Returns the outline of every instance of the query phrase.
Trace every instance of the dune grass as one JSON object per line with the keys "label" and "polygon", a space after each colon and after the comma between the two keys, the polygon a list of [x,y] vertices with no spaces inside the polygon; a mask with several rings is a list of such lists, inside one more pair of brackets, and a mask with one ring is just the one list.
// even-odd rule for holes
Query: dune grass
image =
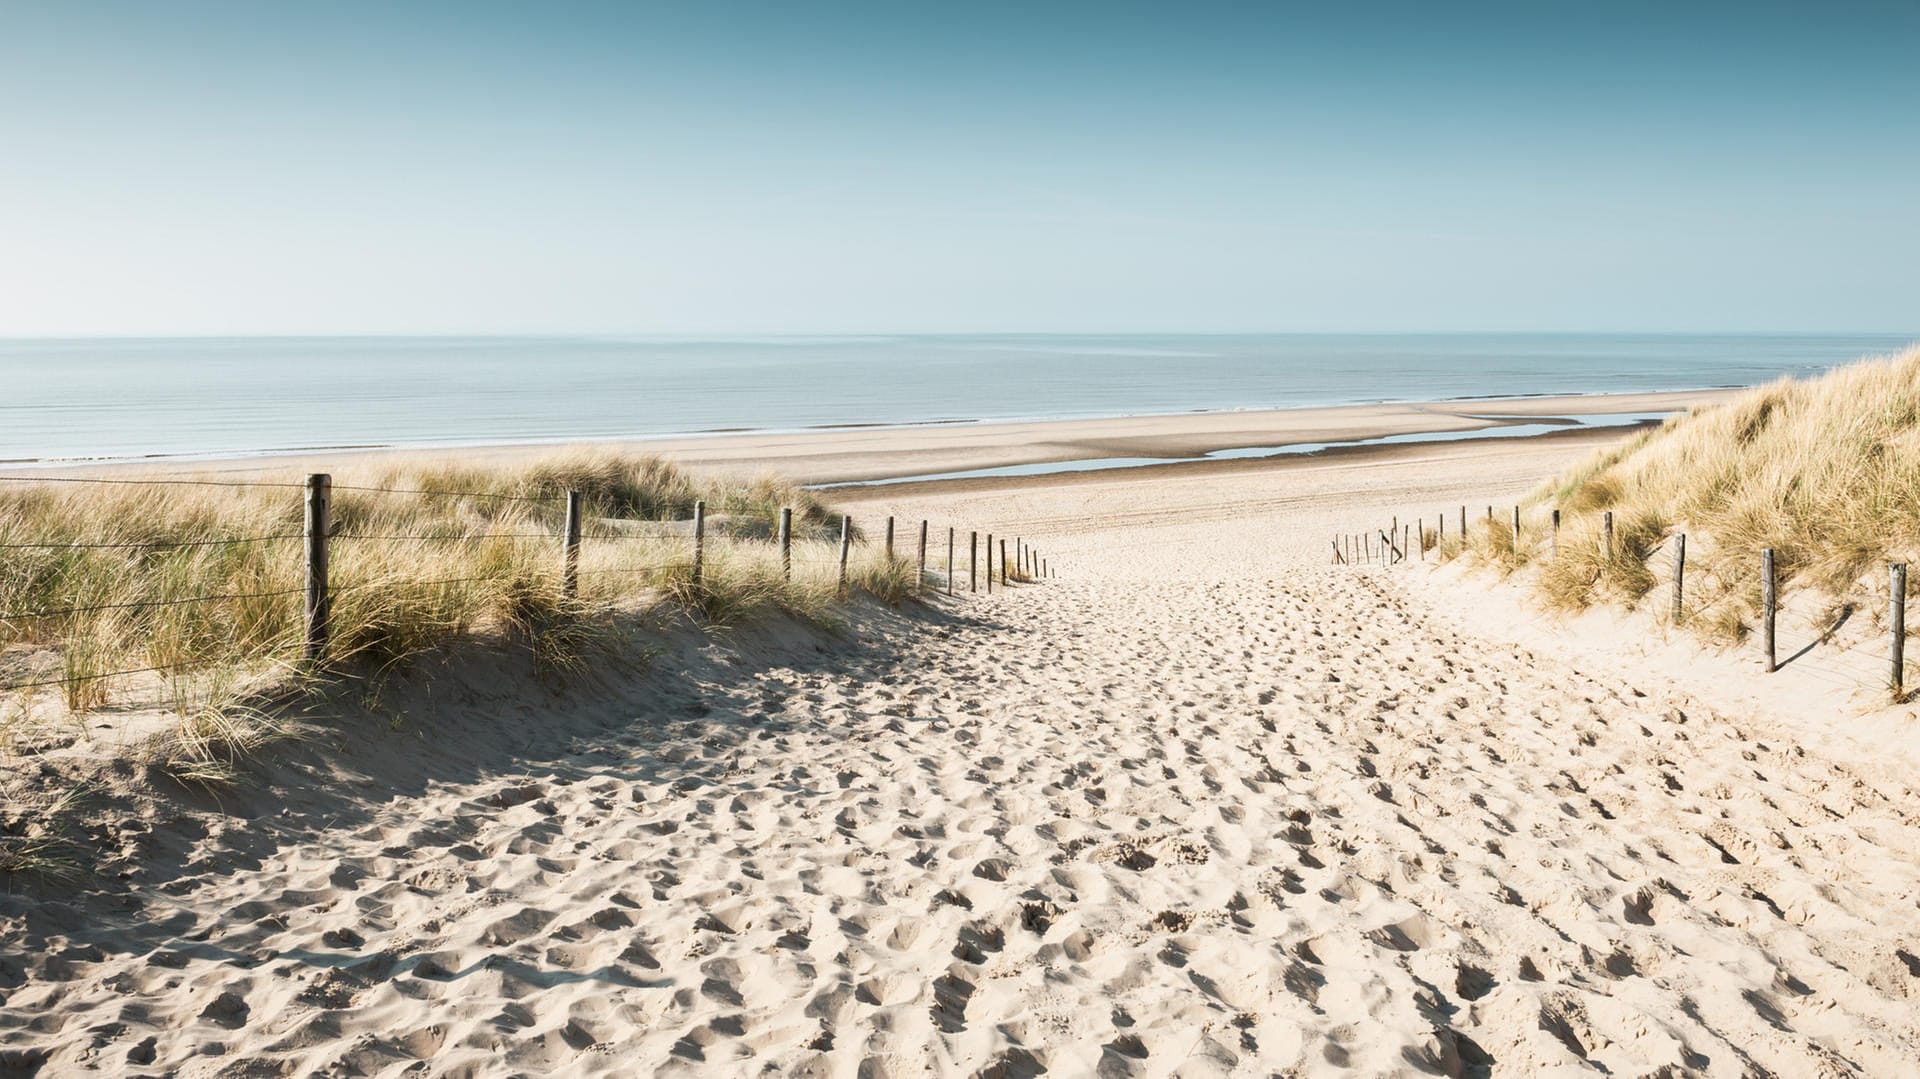
{"label": "dune grass", "polygon": [[[1536,563],[1538,591],[1551,606],[1572,610],[1603,602],[1636,605],[1668,581],[1674,533],[1688,535],[1686,622],[1712,637],[1739,638],[1759,606],[1761,550],[1773,549],[1780,587],[1812,588],[1836,599],[1884,585],[1885,563],[1911,560],[1920,550],[1920,347],[1891,356],[1868,359],[1807,380],[1780,380],[1646,431],[1550,480],[1524,500],[1524,538],[1516,545],[1509,524],[1476,522],[1468,537],[1449,536],[1442,556],[1465,554],[1509,572]],[[1557,552],[1549,556],[1549,512],[1557,507],[1563,520]],[[1602,541],[1602,520],[1609,511],[1614,519],[1611,554]]]}
{"label": "dune grass", "polygon": [[[428,463],[335,477],[331,511],[332,638],[325,673],[350,680],[383,677],[424,654],[479,635],[525,642],[541,671],[562,676],[582,672],[603,652],[623,646],[636,617],[666,606],[724,627],[774,610],[825,623],[853,592],[897,603],[914,590],[913,566],[860,550],[850,564],[846,591],[837,580],[838,520],[816,496],[778,481],[697,481],[657,458],[609,453],[568,453],[511,468]],[[191,782],[224,783],[244,757],[286,732],[249,704],[265,685],[303,678],[303,497],[298,476],[276,475],[264,486],[7,484],[0,491],[0,596],[0,686],[59,680],[60,685],[15,691],[15,713],[29,713],[35,693],[56,693],[69,714],[107,708],[132,679],[97,675],[156,667],[179,724],[157,750],[171,772]],[[561,535],[568,490],[582,491],[584,516],[577,594],[563,592]],[[770,538],[782,507],[794,509],[794,573],[787,579]],[[701,575],[694,579],[690,530],[683,524],[704,499],[709,523]]]}
{"label": "dune grass", "polygon": [[83,845],[75,836],[74,821],[91,793],[88,787],[81,785],[33,798],[10,800],[0,806],[0,876],[19,876],[58,880],[74,877],[81,872]]}

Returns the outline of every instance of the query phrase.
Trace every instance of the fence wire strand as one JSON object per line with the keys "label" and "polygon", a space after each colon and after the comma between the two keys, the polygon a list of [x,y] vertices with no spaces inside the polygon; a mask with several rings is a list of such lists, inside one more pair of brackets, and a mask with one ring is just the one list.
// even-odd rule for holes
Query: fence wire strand
{"label": "fence wire strand", "polygon": [[183,671],[190,668],[177,664],[73,676],[29,682],[0,685],[0,692],[12,692],[24,690],[67,685],[146,673],[170,673]]}
{"label": "fence wire strand", "polygon": [[548,533],[395,534],[391,535],[377,535],[346,533],[330,535],[329,540],[370,542],[409,541],[459,542],[499,539],[561,540],[559,532]]}
{"label": "fence wire strand", "polygon": [[0,614],[0,622],[44,620],[76,614],[93,613],[116,610],[142,609],[234,600],[266,598],[303,594],[305,589],[286,589],[263,592],[201,595],[168,600],[156,600],[94,605],[30,612],[12,612]]}
{"label": "fence wire strand", "polygon": [[281,534],[196,541],[106,542],[57,542],[49,541],[0,543],[0,549],[15,550],[100,550],[123,549],[173,549],[196,548],[303,539],[305,534]]}
{"label": "fence wire strand", "polygon": [[548,504],[565,500],[565,491],[547,495],[521,495],[497,492],[443,491],[420,489],[386,488],[357,485],[333,484],[329,488],[334,491],[348,491],[362,493],[427,497],[487,499]]}
{"label": "fence wire strand", "polygon": [[305,482],[189,480],[181,479],[118,479],[94,477],[63,477],[0,475],[0,482],[54,484],[89,484],[123,486],[187,486],[229,488],[254,488],[305,489]]}

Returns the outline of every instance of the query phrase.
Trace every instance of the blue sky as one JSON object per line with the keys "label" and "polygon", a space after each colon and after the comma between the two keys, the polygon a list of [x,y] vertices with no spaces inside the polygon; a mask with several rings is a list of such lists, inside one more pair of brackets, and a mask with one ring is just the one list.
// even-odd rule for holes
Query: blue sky
{"label": "blue sky", "polygon": [[92,334],[1587,330],[1915,330],[1914,255],[1920,248],[1920,5],[954,4],[44,4],[0,1],[0,336]]}

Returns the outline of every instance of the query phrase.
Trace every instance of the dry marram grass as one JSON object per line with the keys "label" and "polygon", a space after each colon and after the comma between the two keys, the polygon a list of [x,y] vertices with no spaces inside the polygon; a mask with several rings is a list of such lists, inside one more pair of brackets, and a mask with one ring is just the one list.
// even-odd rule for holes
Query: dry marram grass
{"label": "dry marram grass", "polygon": [[[1635,606],[1666,580],[1674,533],[1684,531],[1689,538],[1685,619],[1697,631],[1728,641],[1744,635],[1760,601],[1761,550],[1773,549],[1780,586],[1812,587],[1843,604],[1885,595],[1884,565],[1920,553],[1920,347],[1892,356],[1870,359],[1806,380],[1781,380],[1648,430],[1556,477],[1525,500],[1524,538],[1516,545],[1510,524],[1477,521],[1466,538],[1450,535],[1441,547],[1444,558],[1463,553],[1508,572],[1537,563],[1537,589],[1551,606],[1576,610],[1603,601]],[[1564,517],[1556,556],[1548,558],[1549,512],[1557,507]],[[1611,554],[1605,550],[1600,522],[1610,510],[1614,524]]]}
{"label": "dry marram grass", "polygon": [[[351,676],[379,678],[427,652],[478,634],[526,641],[541,670],[562,676],[583,671],[600,652],[622,645],[636,617],[668,604],[725,626],[774,610],[828,623],[844,598],[835,563],[838,522],[816,496],[775,480],[697,481],[657,458],[609,453],[565,453],[516,468],[488,469],[433,463],[337,477],[331,507],[331,670]],[[170,771],[191,782],[224,783],[247,754],[285,733],[249,700],[298,671],[302,648],[303,500],[296,476],[275,476],[276,486],[193,486],[129,483],[18,484],[0,491],[0,544],[13,545],[0,565],[0,685],[54,683],[10,692],[7,716],[33,716],[42,694],[56,694],[68,715],[103,708],[131,682],[102,675],[155,667],[178,716],[177,729],[155,749]],[[914,590],[914,567],[861,548],[848,570],[848,589],[896,603]],[[585,510],[577,595],[561,588],[564,495],[580,490]],[[794,567],[789,580],[770,541],[781,507],[794,509]],[[699,499],[707,503],[708,529],[702,573],[694,581],[688,519]]]}

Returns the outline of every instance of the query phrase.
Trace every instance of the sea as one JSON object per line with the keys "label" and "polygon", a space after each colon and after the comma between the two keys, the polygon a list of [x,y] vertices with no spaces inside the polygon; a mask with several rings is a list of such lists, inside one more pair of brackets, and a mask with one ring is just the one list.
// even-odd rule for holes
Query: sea
{"label": "sea", "polygon": [[1732,387],[1810,374],[1866,356],[1897,351],[1920,335],[1395,334],[1127,335],[1000,334],[686,337],[337,337],[0,340],[0,462],[47,464],[167,458],[213,458],[322,449],[583,442],[665,436],[1263,409],[1375,402],[1499,398]]}

